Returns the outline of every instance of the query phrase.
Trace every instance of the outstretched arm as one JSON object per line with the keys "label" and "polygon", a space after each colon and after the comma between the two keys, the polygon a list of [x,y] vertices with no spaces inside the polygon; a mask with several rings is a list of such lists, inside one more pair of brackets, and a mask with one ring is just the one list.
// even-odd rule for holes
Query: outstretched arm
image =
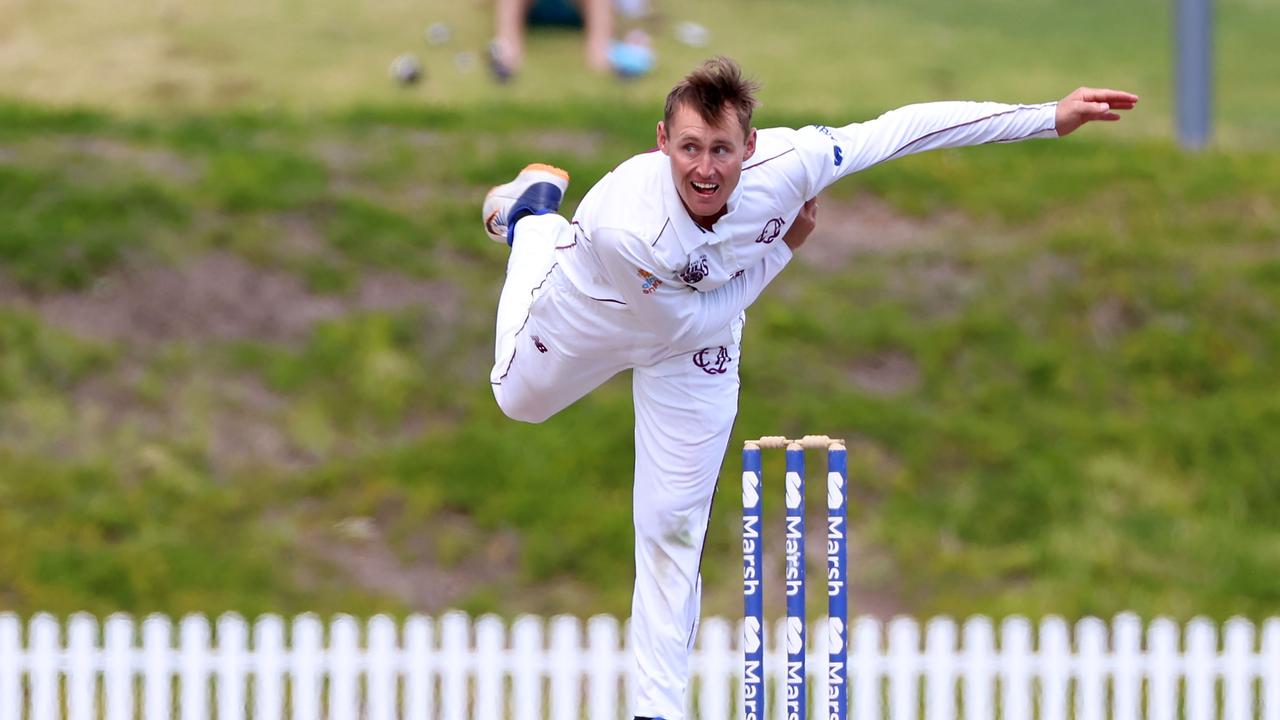
{"label": "outstretched arm", "polygon": [[1055,123],[1057,134],[1061,136],[1069,135],[1081,126],[1092,121],[1114,122],[1120,120],[1122,116],[1115,111],[1133,109],[1140,98],[1136,95],[1122,91],[1081,87],[1069,94],[1058,102],[1055,114]]}
{"label": "outstretched arm", "polygon": [[840,178],[885,161],[933,149],[1019,141],[1024,139],[1055,137],[1071,133],[1083,124],[1094,120],[1113,121],[1120,117],[1116,111],[1134,108],[1138,96],[1121,91],[1080,88],[1059,101],[1033,105],[1014,105],[986,102],[938,102],[910,105],[888,112],[873,120],[834,128],[811,126],[795,131],[795,145],[806,167],[808,181],[801,191],[810,198]]}

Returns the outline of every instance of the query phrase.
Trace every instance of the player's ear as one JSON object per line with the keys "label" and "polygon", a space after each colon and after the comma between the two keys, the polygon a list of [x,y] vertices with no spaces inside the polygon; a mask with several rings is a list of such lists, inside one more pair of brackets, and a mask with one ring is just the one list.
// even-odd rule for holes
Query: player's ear
{"label": "player's ear", "polygon": [[744,161],[751,158],[755,151],[756,145],[756,130],[753,126],[748,133],[746,139],[744,157]]}
{"label": "player's ear", "polygon": [[656,129],[656,139],[658,148],[665,154],[668,154],[667,147],[667,138],[665,125],[665,121],[658,121]]}

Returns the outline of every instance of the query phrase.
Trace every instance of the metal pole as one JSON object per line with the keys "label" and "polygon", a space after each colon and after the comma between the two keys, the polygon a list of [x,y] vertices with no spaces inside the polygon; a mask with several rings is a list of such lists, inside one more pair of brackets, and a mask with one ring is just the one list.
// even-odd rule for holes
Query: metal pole
{"label": "metal pole", "polygon": [[1180,144],[1186,149],[1201,149],[1207,145],[1211,137],[1212,81],[1212,0],[1175,0],[1177,4],[1176,30],[1177,60],[1176,76],[1177,130]]}

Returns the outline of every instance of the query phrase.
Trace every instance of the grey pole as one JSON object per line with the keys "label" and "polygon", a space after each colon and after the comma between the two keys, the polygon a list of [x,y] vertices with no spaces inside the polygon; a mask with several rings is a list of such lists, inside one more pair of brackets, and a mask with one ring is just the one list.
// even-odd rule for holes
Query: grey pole
{"label": "grey pole", "polygon": [[1176,31],[1177,59],[1176,77],[1177,129],[1179,141],[1184,148],[1201,149],[1207,145],[1211,135],[1212,81],[1212,0],[1174,0],[1177,5]]}

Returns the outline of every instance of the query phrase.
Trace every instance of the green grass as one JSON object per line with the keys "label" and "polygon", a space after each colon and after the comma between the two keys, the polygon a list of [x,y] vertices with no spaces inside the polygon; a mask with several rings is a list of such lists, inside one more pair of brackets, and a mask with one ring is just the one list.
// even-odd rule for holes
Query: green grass
{"label": "green grass", "polygon": [[[695,4],[653,0],[658,15],[645,21],[622,21],[620,31],[639,26],[650,34],[659,61],[650,76],[626,84],[593,75],[583,68],[581,36],[570,32],[539,32],[529,36],[529,65],[516,82],[502,87],[489,79],[482,57],[492,34],[492,15],[484,4],[395,0],[364,6],[338,1],[239,0],[179,7],[129,0],[106,6],[82,2],[19,2],[0,9],[8,51],[0,59],[0,96],[63,106],[105,107],[137,116],[211,111],[343,111],[355,105],[444,108],[463,112],[510,101],[520,109],[506,122],[521,123],[524,109],[623,105],[651,113],[670,84],[708,54],[733,55],[766,84],[765,107],[837,119],[860,119],[912,101],[961,98],[1025,101],[1053,100],[1081,84],[1125,87],[1143,95],[1142,110],[1115,132],[1125,137],[1171,138],[1173,4],[1162,0],[1103,1],[897,0],[841,1],[710,0]],[[1280,8],[1259,0],[1223,0],[1215,4],[1215,118],[1218,142],[1231,147],[1255,147],[1280,141],[1280,101],[1271,89],[1280,61],[1272,30],[1280,21]],[[405,51],[416,52],[425,64],[425,81],[409,90],[396,87],[386,77],[391,58]],[[685,19],[702,23],[712,31],[709,46],[685,47],[675,40],[674,26]],[[445,45],[428,46],[423,31],[433,22],[448,22],[453,34]],[[455,57],[470,52],[470,71],[460,70]]]}
{"label": "green grass", "polygon": [[[625,84],[583,70],[579,35],[551,32],[531,35],[528,68],[511,86],[493,84],[480,61],[492,18],[472,3],[240,1],[198,4],[21,2],[0,6],[0,442],[0,608],[31,612],[403,612],[457,606],[476,612],[628,612],[631,575],[631,400],[622,377],[540,427],[503,419],[485,383],[504,251],[480,237],[475,220],[484,190],[533,158],[572,170],[568,207],[620,159],[651,146],[661,98],[673,81],[709,54],[728,53],[765,84],[759,125],[845,124],[906,103],[937,99],[1050,100],[1083,83],[1132,89],[1144,99],[1119,125],[1087,129],[1069,140],[938,153],[879,166],[832,189],[813,245],[797,261],[752,310],[744,343],[743,394],[736,436],[820,431],[851,438],[854,588],[903,613],[1191,614],[1269,616],[1280,610],[1273,570],[1280,561],[1280,458],[1271,442],[1280,423],[1280,231],[1277,74],[1277,5],[1252,0],[1216,3],[1215,150],[1190,156],[1173,149],[1170,2],[939,0],[654,2],[659,16],[636,24],[652,35],[659,62],[650,76]],[[130,327],[128,296],[164,318],[149,276],[214,256],[242,262],[237,286],[200,317],[224,329],[148,335]],[[735,458],[725,465],[705,562],[708,613],[739,613]],[[873,198],[918,242],[885,251],[850,250],[839,207]],[[425,82],[403,90],[385,77],[390,58],[406,50],[425,60]],[[713,34],[707,48],[681,47],[672,31],[679,20],[701,21]],[[439,20],[452,26],[447,45],[427,47],[422,30]],[[904,379],[868,382],[886,357],[907,368]],[[294,332],[251,321],[261,301]],[[469,73],[454,64],[467,51],[478,63]],[[97,321],[68,321],[67,304]]]}
{"label": "green grass", "polygon": [[[623,377],[541,427],[502,418],[485,383],[504,251],[477,234],[476,210],[486,188],[532,157],[565,163],[575,175],[569,206],[617,160],[650,145],[650,120],[623,106],[535,106],[518,122],[492,108],[351,108],[323,115],[242,111],[155,119],[7,104],[0,125],[3,287],[26,299],[0,317],[0,606],[25,611],[437,611],[444,603],[477,611],[628,612],[631,574],[631,402]],[[926,242],[823,262],[796,261],[752,310],[744,345],[742,404],[735,436],[822,431],[851,438],[855,587],[880,593],[900,612],[994,613],[1274,615],[1280,600],[1271,572],[1280,558],[1280,457],[1271,441],[1280,423],[1280,252],[1280,154],[1239,149],[1184,156],[1162,140],[1111,142],[1093,128],[1072,139],[928,154],[877,167],[834,188],[823,207],[875,200]],[[183,266],[213,252],[241,258],[263,284],[298,283],[282,315],[329,303],[298,337],[261,330],[243,336],[77,337],[54,308],[86,297],[98,283],[144,282],[138,270]],[[722,478],[706,561],[708,613],[738,613],[736,460],[731,456]],[[429,602],[359,573],[370,561],[390,563],[384,575],[436,568],[464,581],[459,592]],[[393,277],[430,297],[395,307],[360,306],[367,283]],[[884,355],[902,358],[913,377],[885,392],[860,379]],[[809,254],[838,251],[850,231],[823,218]],[[762,125],[804,115],[766,109]]]}

